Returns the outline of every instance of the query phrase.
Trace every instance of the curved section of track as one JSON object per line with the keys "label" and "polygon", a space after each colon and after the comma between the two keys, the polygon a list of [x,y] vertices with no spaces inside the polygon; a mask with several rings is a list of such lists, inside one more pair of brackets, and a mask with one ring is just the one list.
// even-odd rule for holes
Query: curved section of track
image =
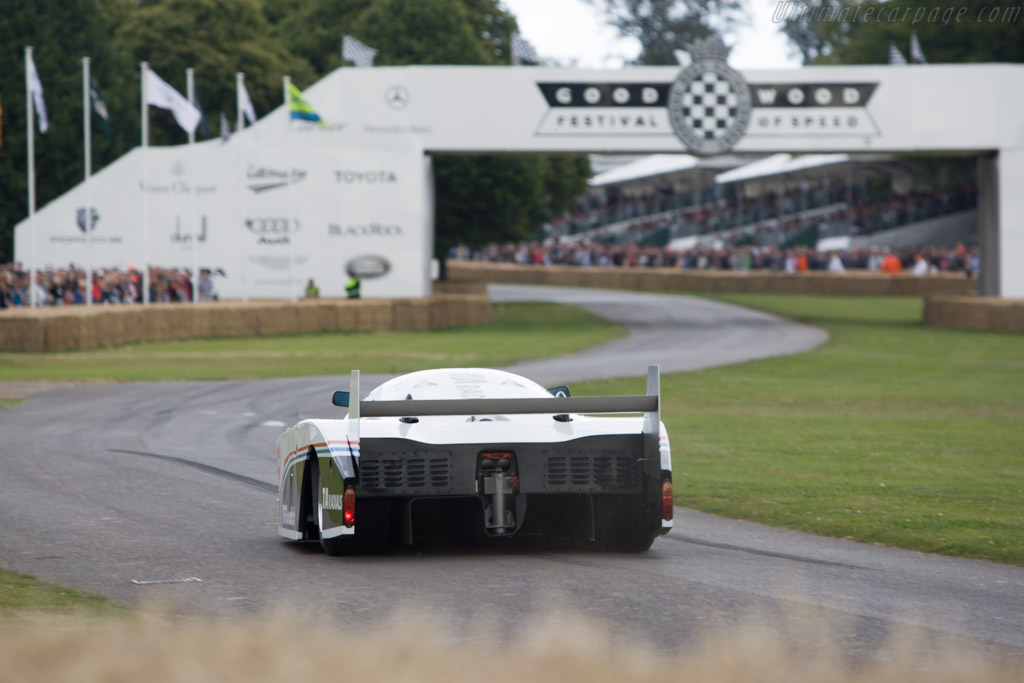
{"label": "curved section of track", "polygon": [[[556,551],[525,546],[418,553],[403,551],[383,557],[333,558],[276,536],[274,439],[284,426],[304,417],[331,416],[330,392],[348,382],[341,376],[245,382],[198,382],[68,387],[42,393],[0,414],[0,555],[3,566],[61,584],[102,593],[133,606],[153,597],[170,597],[186,608],[215,613],[245,612],[284,602],[349,621],[374,620],[401,605],[416,604],[453,615],[458,623],[490,614],[505,624],[525,624],[534,609],[554,603],[608,620],[618,630],[670,645],[751,613],[773,618],[787,602],[811,604],[847,620],[843,647],[854,654],[872,649],[895,625],[922,623],[933,632],[1024,652],[1024,570],[1012,567],[933,556],[817,537],[677,509],[677,529],[638,556]],[[651,361],[669,372],[805,350],[826,340],[820,331],[735,307],[687,297],[617,292],[501,286],[491,290],[496,301],[529,298],[573,302],[631,326],[630,337],[569,358],[522,364],[512,368],[547,384],[610,376],[640,376]],[[674,445],[684,449],[685,437],[675,436]],[[384,378],[367,376],[366,387]]]}

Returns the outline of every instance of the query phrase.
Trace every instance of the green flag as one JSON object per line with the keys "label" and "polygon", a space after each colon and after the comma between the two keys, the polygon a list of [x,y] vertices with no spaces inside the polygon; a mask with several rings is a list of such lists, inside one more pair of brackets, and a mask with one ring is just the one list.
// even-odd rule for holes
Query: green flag
{"label": "green flag", "polygon": [[105,103],[99,94],[95,80],[90,75],[90,99],[93,110],[100,120],[100,126],[105,137],[108,143],[110,142],[110,134],[109,115],[107,107]]}
{"label": "green flag", "polygon": [[304,120],[318,123],[322,126],[328,127],[328,125],[305,99],[301,91],[294,84],[289,83],[290,88],[289,95],[289,101],[290,119]]}

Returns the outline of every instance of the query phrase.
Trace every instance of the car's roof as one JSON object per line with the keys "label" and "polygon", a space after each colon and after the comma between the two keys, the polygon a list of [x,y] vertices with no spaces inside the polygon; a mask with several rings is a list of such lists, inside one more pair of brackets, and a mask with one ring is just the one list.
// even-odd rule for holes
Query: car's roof
{"label": "car's roof", "polygon": [[364,400],[402,400],[410,398],[417,400],[452,399],[527,398],[552,397],[548,390],[528,379],[505,371],[481,368],[446,368],[414,372],[394,378],[382,384],[368,394]]}

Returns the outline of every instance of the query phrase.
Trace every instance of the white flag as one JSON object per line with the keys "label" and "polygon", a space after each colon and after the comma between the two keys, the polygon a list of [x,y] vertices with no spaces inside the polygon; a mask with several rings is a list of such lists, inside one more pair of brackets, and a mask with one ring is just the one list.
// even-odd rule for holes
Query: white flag
{"label": "white flag", "polygon": [[358,67],[372,67],[378,51],[364,44],[356,38],[344,34],[342,48],[342,57],[352,62]]}
{"label": "white flag", "polygon": [[895,44],[891,42],[889,50],[889,65],[907,65],[907,61],[900,51],[898,49]]}
{"label": "white flag", "polygon": [[26,55],[28,70],[29,88],[34,102],[34,106],[38,117],[38,124],[39,132],[45,134],[48,130],[48,116],[44,97],[43,88],[31,53]]}
{"label": "white flag", "polygon": [[517,34],[513,34],[511,38],[511,50],[512,64],[519,65],[524,62],[539,63],[538,55],[531,43]]}
{"label": "white flag", "polygon": [[151,70],[147,70],[147,104],[161,108],[170,110],[179,126],[189,133],[193,133],[201,118],[201,112],[176,90]]}
{"label": "white flag", "polygon": [[255,124],[257,118],[254,106],[248,93],[244,81],[240,83],[239,96],[239,105],[242,112],[249,125]]}
{"label": "white flag", "polygon": [[910,49],[909,54],[912,61],[919,64],[925,64],[927,63],[920,43],[916,32],[912,32],[910,39]]}

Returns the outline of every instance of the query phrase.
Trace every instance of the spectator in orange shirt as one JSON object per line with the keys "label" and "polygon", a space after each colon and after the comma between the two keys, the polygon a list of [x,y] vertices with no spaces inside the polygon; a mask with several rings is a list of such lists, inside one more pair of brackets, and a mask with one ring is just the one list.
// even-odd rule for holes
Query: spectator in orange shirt
{"label": "spectator in orange shirt", "polygon": [[808,260],[807,255],[805,250],[801,249],[798,253],[796,259],[796,272],[800,273],[807,272],[809,268]]}
{"label": "spectator in orange shirt", "polygon": [[902,265],[900,259],[894,254],[890,252],[884,258],[880,266],[880,271],[884,273],[895,275],[901,273],[902,269]]}

